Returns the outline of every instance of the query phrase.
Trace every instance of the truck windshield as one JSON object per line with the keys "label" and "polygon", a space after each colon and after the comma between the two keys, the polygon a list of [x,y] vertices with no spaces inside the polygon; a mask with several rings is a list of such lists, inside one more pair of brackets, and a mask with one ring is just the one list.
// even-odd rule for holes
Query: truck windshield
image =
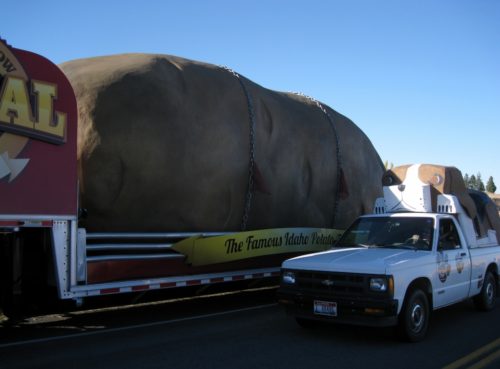
{"label": "truck windshield", "polygon": [[434,224],[433,218],[411,217],[368,217],[357,219],[353,225],[346,231],[334,247],[378,247],[431,250],[432,244]]}

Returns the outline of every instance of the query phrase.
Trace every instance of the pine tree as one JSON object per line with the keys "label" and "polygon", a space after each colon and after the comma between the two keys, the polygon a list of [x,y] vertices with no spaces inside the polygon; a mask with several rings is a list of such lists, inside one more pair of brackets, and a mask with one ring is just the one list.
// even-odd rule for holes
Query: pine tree
{"label": "pine tree", "polygon": [[481,175],[478,171],[476,179],[476,188],[474,189],[485,192],[485,186],[482,180]]}
{"label": "pine tree", "polygon": [[468,188],[471,189],[476,189],[477,183],[476,176],[473,174],[472,174],[469,179],[469,184]]}
{"label": "pine tree", "polygon": [[495,184],[492,176],[490,176],[487,182],[486,189],[487,191],[491,193],[495,193],[497,188]]}
{"label": "pine tree", "polygon": [[470,179],[468,174],[466,172],[463,178],[464,182],[466,188],[469,188],[470,183]]}
{"label": "pine tree", "polygon": [[385,170],[388,170],[393,169],[394,165],[392,162],[390,164],[387,160],[383,162],[385,163],[384,164]]}

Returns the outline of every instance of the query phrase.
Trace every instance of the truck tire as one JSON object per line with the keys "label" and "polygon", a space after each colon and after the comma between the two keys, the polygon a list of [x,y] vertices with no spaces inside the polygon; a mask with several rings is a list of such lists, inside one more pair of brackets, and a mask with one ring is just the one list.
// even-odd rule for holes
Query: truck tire
{"label": "truck tire", "polygon": [[414,342],[421,341],[426,335],[428,327],[430,314],[429,311],[429,304],[427,296],[421,289],[416,289],[409,292],[406,298],[401,312],[399,318],[398,328],[400,337],[405,341]]}
{"label": "truck tire", "polygon": [[478,295],[473,298],[474,303],[477,309],[484,311],[491,311],[495,307],[497,294],[497,283],[495,278],[492,272],[489,270],[486,274],[481,291]]}

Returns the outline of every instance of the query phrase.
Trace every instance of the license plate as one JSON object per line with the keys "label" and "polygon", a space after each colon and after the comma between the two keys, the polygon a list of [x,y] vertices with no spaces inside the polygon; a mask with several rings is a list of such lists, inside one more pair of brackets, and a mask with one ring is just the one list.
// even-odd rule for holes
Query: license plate
{"label": "license plate", "polygon": [[336,302],[332,302],[320,301],[315,300],[314,303],[314,314],[320,315],[333,316],[333,317],[337,316],[337,304]]}

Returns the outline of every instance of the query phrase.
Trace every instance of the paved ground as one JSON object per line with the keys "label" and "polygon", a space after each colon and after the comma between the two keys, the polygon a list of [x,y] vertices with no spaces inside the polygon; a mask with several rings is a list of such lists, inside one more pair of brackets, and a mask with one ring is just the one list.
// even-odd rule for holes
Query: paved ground
{"label": "paved ground", "polygon": [[500,306],[490,313],[480,313],[468,302],[437,312],[433,318],[427,340],[417,344],[400,343],[393,335],[393,330],[345,326],[327,326],[311,330],[303,330],[275,304],[275,290],[267,288],[253,291],[101,309],[68,312],[32,317],[16,322],[4,322],[0,324],[0,369],[29,368],[107,368],[173,368],[177,369],[214,368],[220,369],[269,368],[385,368],[425,369],[500,368]]}

